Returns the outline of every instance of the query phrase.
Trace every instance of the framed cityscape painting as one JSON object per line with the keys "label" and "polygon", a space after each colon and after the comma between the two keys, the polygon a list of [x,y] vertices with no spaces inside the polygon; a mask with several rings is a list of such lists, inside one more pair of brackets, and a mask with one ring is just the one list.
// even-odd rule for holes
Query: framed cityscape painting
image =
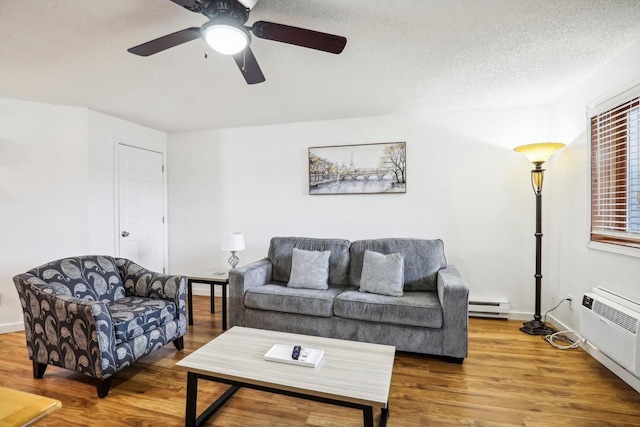
{"label": "framed cityscape painting", "polygon": [[356,194],[373,194],[406,193],[406,142],[385,143],[318,147],[309,147],[309,195]]}

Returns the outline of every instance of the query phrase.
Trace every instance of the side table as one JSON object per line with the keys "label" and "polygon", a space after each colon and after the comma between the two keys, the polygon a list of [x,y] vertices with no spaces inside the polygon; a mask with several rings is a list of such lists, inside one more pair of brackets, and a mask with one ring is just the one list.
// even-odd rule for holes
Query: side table
{"label": "side table", "polygon": [[227,287],[229,282],[228,277],[228,271],[220,270],[220,271],[200,273],[199,274],[187,275],[188,281],[187,285],[188,309],[188,324],[193,326],[193,283],[202,283],[210,285],[210,312],[215,314],[214,285],[220,285],[222,288],[222,329],[227,330]]}

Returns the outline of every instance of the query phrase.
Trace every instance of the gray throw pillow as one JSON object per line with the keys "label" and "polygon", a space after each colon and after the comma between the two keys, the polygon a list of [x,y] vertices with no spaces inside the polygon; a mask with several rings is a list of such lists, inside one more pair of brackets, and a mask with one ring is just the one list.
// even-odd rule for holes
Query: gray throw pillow
{"label": "gray throw pillow", "polygon": [[404,283],[404,256],[399,253],[384,255],[370,250],[366,250],[364,255],[360,286],[359,291],[392,296],[402,296]]}
{"label": "gray throw pillow", "polygon": [[329,263],[329,258],[332,251],[309,251],[293,248],[292,259],[292,265],[290,277],[287,286],[293,288],[304,288],[325,290],[328,289]]}

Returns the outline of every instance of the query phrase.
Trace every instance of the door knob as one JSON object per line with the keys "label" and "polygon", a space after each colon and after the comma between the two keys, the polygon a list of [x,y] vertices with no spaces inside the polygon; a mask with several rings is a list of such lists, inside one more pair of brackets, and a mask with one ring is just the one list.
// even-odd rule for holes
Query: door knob
{"label": "door knob", "polygon": [[126,237],[129,236],[130,233],[126,231],[123,231],[121,234],[122,237]]}

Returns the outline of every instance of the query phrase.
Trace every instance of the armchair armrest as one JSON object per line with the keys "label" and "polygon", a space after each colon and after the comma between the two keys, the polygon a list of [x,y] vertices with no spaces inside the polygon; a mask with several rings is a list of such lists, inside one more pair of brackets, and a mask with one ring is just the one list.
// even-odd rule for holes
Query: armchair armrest
{"label": "armchair armrest", "polygon": [[30,273],[16,275],[13,279],[17,289],[24,314],[25,332],[28,351],[31,360],[44,364],[51,364],[84,373],[97,378],[105,378],[116,372],[115,349],[115,335],[112,325],[111,314],[106,304],[99,301],[88,301],[73,297],[67,287],[47,283]]}
{"label": "armchair armrest", "polygon": [[438,271],[437,279],[437,289],[438,295],[443,311],[443,331],[442,354],[445,356],[463,359],[467,357],[468,345],[468,298],[469,290],[468,286],[456,268],[451,265]]}
{"label": "armchair armrest", "polygon": [[122,258],[116,258],[116,262],[118,266],[126,291],[130,295],[143,297],[163,299],[175,302],[178,313],[180,324],[184,321],[184,327],[186,331],[186,299],[187,277],[176,275],[168,275],[148,270],[130,260]]}
{"label": "armchair armrest", "polygon": [[264,258],[241,267],[231,270],[229,274],[229,292],[230,322],[231,326],[244,326],[244,293],[249,289],[258,287],[264,285],[272,280],[272,271],[273,267],[270,259]]}

